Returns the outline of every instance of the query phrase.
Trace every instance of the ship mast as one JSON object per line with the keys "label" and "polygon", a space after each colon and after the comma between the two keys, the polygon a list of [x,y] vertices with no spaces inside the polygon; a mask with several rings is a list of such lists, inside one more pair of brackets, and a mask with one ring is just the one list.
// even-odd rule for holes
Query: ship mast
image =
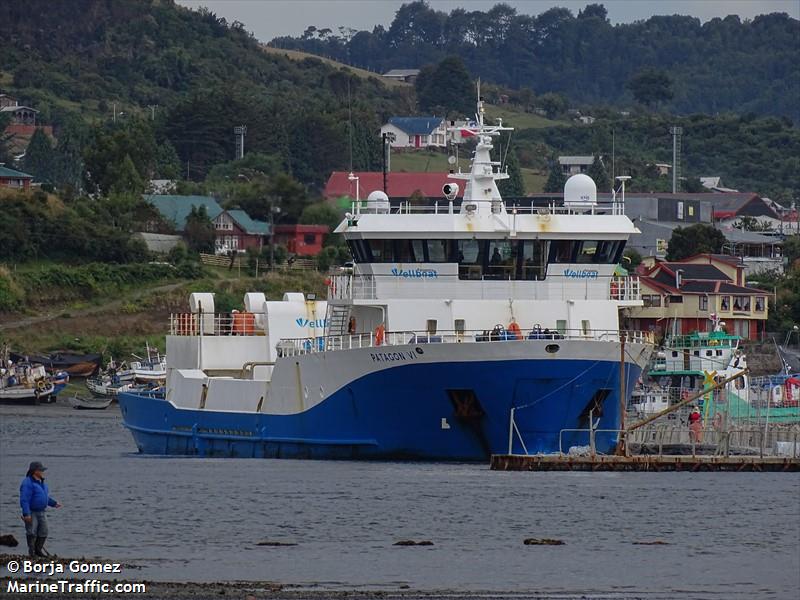
{"label": "ship mast", "polygon": [[495,181],[509,178],[507,172],[501,170],[501,162],[491,160],[492,138],[500,136],[502,131],[512,131],[513,128],[503,126],[502,119],[497,119],[498,125],[487,125],[485,121],[485,112],[484,103],[480,93],[480,79],[477,83],[477,108],[474,125],[470,124],[466,126],[450,128],[451,131],[457,131],[463,137],[477,137],[477,143],[472,160],[470,173],[461,173],[450,175],[454,179],[461,179],[466,181],[465,189],[460,213],[496,214],[505,212],[501,196]]}

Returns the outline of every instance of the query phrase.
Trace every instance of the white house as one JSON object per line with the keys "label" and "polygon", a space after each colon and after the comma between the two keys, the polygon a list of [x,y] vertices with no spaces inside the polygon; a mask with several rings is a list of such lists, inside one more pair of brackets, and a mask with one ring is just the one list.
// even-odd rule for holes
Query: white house
{"label": "white house", "polygon": [[447,143],[447,123],[442,117],[428,116],[421,117],[391,117],[387,123],[381,127],[381,134],[393,134],[392,148],[445,148]]}
{"label": "white house", "polygon": [[410,83],[414,83],[421,70],[419,69],[393,69],[383,74],[383,77],[394,80]]}

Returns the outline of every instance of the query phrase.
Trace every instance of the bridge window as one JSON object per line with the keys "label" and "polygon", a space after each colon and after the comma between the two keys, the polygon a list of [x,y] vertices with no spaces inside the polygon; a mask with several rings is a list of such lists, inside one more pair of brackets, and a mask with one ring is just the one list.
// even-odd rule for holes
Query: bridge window
{"label": "bridge window", "polygon": [[394,249],[395,251],[394,258],[396,262],[405,263],[420,263],[425,262],[424,251],[424,240],[396,240]]}
{"label": "bridge window", "polygon": [[580,242],[572,240],[555,240],[551,242],[550,262],[559,263],[572,263],[576,262],[576,255]]}
{"label": "bridge window", "polygon": [[519,253],[519,274],[518,279],[527,280],[543,280],[546,274],[548,250],[549,241],[541,240],[523,240],[519,242],[521,249]]}
{"label": "bridge window", "polygon": [[[427,255],[428,253],[427,261],[433,263],[441,263],[448,262],[448,254],[449,240],[426,240],[427,248]],[[450,262],[455,262],[451,260]]]}
{"label": "bridge window", "polygon": [[473,239],[457,240],[456,248],[459,267],[459,277],[462,279],[483,279],[483,260],[481,254],[481,242]]}

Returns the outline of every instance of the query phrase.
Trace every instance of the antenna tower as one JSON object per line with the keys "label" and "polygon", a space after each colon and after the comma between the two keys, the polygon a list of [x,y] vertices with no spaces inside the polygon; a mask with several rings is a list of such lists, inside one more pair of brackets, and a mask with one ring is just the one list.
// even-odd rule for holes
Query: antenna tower
{"label": "antenna tower", "polygon": [[241,125],[233,128],[235,138],[236,150],[235,159],[239,160],[244,157],[244,138],[246,134],[247,127],[245,125]]}
{"label": "antenna tower", "polygon": [[672,183],[672,194],[677,193],[677,187],[679,179],[681,138],[683,132],[683,128],[678,126],[672,126],[669,130],[673,137],[673,155],[672,176],[673,174]]}

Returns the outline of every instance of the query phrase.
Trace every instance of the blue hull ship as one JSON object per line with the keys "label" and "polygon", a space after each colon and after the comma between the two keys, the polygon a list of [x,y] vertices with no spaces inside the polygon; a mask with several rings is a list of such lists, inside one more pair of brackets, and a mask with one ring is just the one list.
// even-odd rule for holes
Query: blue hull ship
{"label": "blue hull ship", "polygon": [[554,453],[589,444],[591,428],[597,451],[610,453],[617,441],[621,407],[650,355],[652,343],[646,334],[620,331],[620,309],[641,304],[637,278],[620,272],[619,265],[627,239],[638,231],[623,212],[624,193],[607,205],[598,204],[595,184],[585,175],[573,175],[565,185],[564,201],[540,206],[506,206],[495,182],[509,176],[491,154],[493,139],[510,128],[485,124],[480,100],[474,124],[450,129],[453,139],[475,139],[471,171],[452,173],[442,190],[443,199],[427,207],[391,202],[383,191],[372,191],[363,203],[359,197],[358,174],[351,174],[356,200],[336,231],[346,239],[354,262],[329,275],[327,301],[293,292],[270,302],[260,293],[246,293],[240,313],[216,314],[213,293],[191,293],[187,313],[172,315],[167,340],[166,390],[163,398],[126,392],[118,396],[124,420],[142,453],[175,455],[342,459],[486,460],[493,453]]}

